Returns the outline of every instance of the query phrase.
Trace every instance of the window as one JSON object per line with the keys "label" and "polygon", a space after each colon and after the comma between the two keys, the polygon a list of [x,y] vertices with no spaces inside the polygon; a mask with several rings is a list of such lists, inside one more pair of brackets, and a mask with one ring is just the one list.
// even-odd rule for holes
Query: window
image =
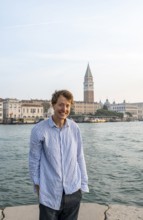
{"label": "window", "polygon": [[35,113],[36,111],[36,109],[31,109],[31,113]]}

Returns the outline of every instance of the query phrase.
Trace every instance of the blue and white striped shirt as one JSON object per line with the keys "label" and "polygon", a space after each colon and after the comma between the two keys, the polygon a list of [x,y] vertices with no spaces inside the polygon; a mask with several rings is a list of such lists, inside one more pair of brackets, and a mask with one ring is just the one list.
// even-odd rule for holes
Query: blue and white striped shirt
{"label": "blue and white striped shirt", "polygon": [[39,185],[40,188],[39,193],[39,202],[44,205],[53,209],[58,210],[60,209],[60,207],[63,191],[64,190],[66,194],[71,194],[80,189],[85,192],[89,192],[88,185],[88,180],[84,156],[81,136],[79,128],[77,124],[73,121],[69,119],[66,119],[66,122],[62,128],[58,128],[52,119],[52,116],[47,120],[45,120],[35,125],[31,133],[30,145],[29,160],[29,165],[30,175],[34,184],[35,185]]}

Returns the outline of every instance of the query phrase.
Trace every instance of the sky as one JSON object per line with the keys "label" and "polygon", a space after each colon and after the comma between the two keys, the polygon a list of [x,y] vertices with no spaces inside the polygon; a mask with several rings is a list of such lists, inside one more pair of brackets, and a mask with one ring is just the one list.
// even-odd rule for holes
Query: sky
{"label": "sky", "polygon": [[96,102],[102,101],[104,103],[107,98],[111,102],[121,103],[125,100],[130,103],[135,102],[143,102],[143,0],[74,0],[70,1],[66,0],[26,0],[22,1],[16,0],[5,0],[0,2],[0,98],[35,99],[46,99],[50,100],[52,94],[55,90],[66,89],[70,90],[73,94],[76,101],[83,101],[83,80],[89,62],[94,81],[94,92]]}

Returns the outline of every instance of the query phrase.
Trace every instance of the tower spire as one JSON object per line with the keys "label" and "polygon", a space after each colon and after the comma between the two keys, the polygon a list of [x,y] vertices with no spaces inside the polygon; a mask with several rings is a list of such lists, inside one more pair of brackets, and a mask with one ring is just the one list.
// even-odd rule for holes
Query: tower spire
{"label": "tower spire", "polygon": [[92,75],[89,64],[88,62],[87,69],[85,75],[85,77],[92,77],[93,79]]}
{"label": "tower spire", "polygon": [[88,63],[86,71],[84,78],[84,102],[90,103],[94,102],[94,85],[93,78],[90,68],[89,63]]}

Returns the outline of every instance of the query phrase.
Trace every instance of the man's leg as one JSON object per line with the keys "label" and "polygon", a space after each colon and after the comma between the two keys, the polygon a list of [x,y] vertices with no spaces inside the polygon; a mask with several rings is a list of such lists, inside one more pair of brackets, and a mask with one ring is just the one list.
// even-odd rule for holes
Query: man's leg
{"label": "man's leg", "polygon": [[78,215],[80,206],[80,203],[82,196],[81,190],[78,190],[78,191],[70,195],[64,195],[63,200],[63,205],[62,210],[59,216],[59,219],[57,220],[76,220],[78,219]]}
{"label": "man's leg", "polygon": [[58,211],[52,209],[41,204],[39,206],[40,211],[39,216],[39,220],[58,220]]}

